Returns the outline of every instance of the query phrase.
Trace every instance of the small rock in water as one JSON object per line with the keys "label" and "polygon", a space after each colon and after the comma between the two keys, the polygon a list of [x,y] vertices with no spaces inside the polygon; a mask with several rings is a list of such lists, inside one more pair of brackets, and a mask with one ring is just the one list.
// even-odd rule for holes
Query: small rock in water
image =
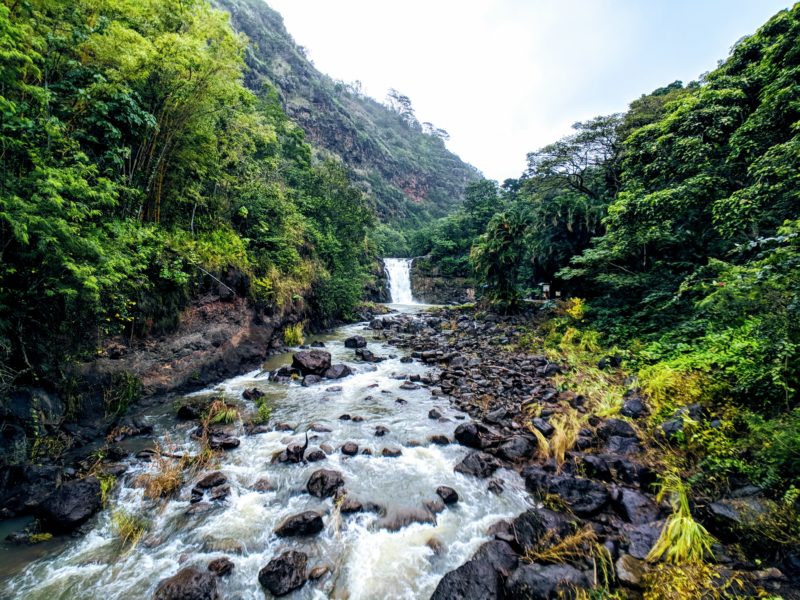
{"label": "small rock in water", "polygon": [[222,557],[210,561],[207,566],[208,570],[220,577],[225,576],[231,573],[235,565],[228,557]]}
{"label": "small rock in water", "polygon": [[333,392],[331,393],[337,392],[341,392],[343,388],[341,387],[343,386],[336,385],[335,386],[331,386],[325,389],[326,392]]}
{"label": "small rock in water", "polygon": [[442,414],[435,408],[434,408],[430,410],[428,414],[428,418],[431,419],[437,420],[441,418],[442,418]]}
{"label": "small rock in water", "polygon": [[318,384],[322,381],[322,377],[318,375],[311,374],[304,376],[304,377],[301,383],[302,386],[307,387]]}
{"label": "small rock in water", "polygon": [[409,363],[413,362],[413,358],[409,356],[404,356],[400,358],[400,362],[403,363]]}
{"label": "small rock in water", "polygon": [[398,457],[402,455],[402,450],[399,448],[383,448],[382,452],[382,456],[387,457]]}
{"label": "small rock in water", "polygon": [[317,423],[313,423],[309,429],[314,432],[319,433],[326,433],[333,432],[331,428],[325,425]]}
{"label": "small rock in water", "polygon": [[405,381],[404,383],[400,385],[400,389],[407,390],[415,390],[420,389],[420,386],[416,384],[409,381]]}
{"label": "small rock in water", "polygon": [[201,571],[191,567],[187,567],[180,570],[174,575],[159,582],[152,600],[219,600],[220,596],[217,587],[217,580],[215,576],[208,572]]}
{"label": "small rock in water", "polygon": [[308,576],[310,580],[316,580],[320,579],[332,571],[331,567],[327,564],[323,564],[313,568],[310,572]]}
{"label": "small rock in water", "polygon": [[352,419],[351,415],[347,414],[344,414],[339,417],[340,420],[350,420]]}
{"label": "small rock in water", "polygon": [[382,437],[390,431],[387,427],[382,425],[378,425],[375,429],[374,435],[378,437]]}
{"label": "small rock in water", "polygon": [[307,491],[313,496],[323,498],[334,496],[339,489],[344,486],[344,478],[340,472],[326,469],[321,469],[314,472],[310,477],[306,487]]}
{"label": "small rock in water", "polygon": [[344,346],[347,348],[351,348],[353,349],[366,347],[367,343],[366,339],[362,336],[358,335],[355,335],[344,340]]}
{"label": "small rock in water", "polygon": [[211,473],[210,473],[202,478],[196,483],[196,487],[203,489],[207,489],[225,484],[227,480],[226,476],[220,471],[216,471]]}
{"label": "small rock in water", "polygon": [[282,596],[303,586],[306,581],[306,571],[308,556],[302,552],[290,550],[285,552],[269,561],[269,563],[260,570],[258,574],[259,583],[275,596]]}
{"label": "small rock in water", "polygon": [[344,377],[348,376],[352,374],[352,370],[347,365],[341,364],[332,365],[332,366],[324,372],[324,377],[328,379],[340,379]]}
{"label": "small rock in water", "polygon": [[305,455],[305,460],[308,462],[315,462],[323,460],[327,457],[325,453],[320,449],[310,449]]}
{"label": "small rock in water", "polygon": [[441,486],[437,488],[436,492],[446,505],[457,503],[459,499],[458,493],[452,488],[447,486]]}
{"label": "small rock in water", "polygon": [[253,485],[252,488],[254,491],[263,492],[273,491],[275,489],[271,482],[266,477],[258,479]]}
{"label": "small rock in water", "polygon": [[434,434],[429,437],[428,440],[431,444],[438,445],[448,445],[452,442],[447,436],[439,434]]}
{"label": "small rock in water", "polygon": [[323,529],[323,521],[321,515],[313,511],[305,511],[305,512],[288,517],[279,525],[275,532],[280,537],[314,535]]}
{"label": "small rock in water", "polygon": [[358,445],[353,442],[346,442],[341,448],[341,453],[350,456],[355,456],[358,452]]}
{"label": "small rock in water", "polygon": [[364,421],[364,417],[359,415],[353,415],[352,417],[352,421],[355,422],[362,422]]}

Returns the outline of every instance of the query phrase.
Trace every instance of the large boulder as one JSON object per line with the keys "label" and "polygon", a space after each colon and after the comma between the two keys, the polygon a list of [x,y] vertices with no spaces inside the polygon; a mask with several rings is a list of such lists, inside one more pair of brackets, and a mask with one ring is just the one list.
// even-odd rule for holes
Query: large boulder
{"label": "large boulder", "polygon": [[292,367],[297,369],[304,375],[312,374],[322,376],[331,366],[331,357],[330,353],[320,350],[309,350],[295,353],[293,357]]}
{"label": "large boulder", "polygon": [[534,439],[528,436],[518,435],[512,437],[501,445],[497,450],[497,455],[503,459],[512,462],[520,462],[532,458],[537,449],[537,445]]}
{"label": "large boulder", "polygon": [[324,372],[324,377],[328,379],[340,379],[347,376],[351,375],[352,371],[350,367],[344,364],[334,364]]}
{"label": "large boulder", "polygon": [[503,590],[503,582],[518,565],[518,557],[509,544],[498,540],[494,540],[486,543],[478,550],[471,560],[443,577],[433,594],[430,600],[498,600],[505,597]]}
{"label": "large boulder", "polygon": [[656,520],[659,515],[659,509],[654,501],[641,492],[627,488],[623,488],[616,502],[616,507],[621,516],[629,523],[638,524],[648,523]]}
{"label": "large boulder", "polygon": [[553,544],[576,530],[573,520],[560,513],[544,508],[533,508],[519,515],[511,524],[511,531],[513,535],[515,546],[523,553],[538,547],[539,543],[545,535],[553,535]]}
{"label": "large boulder", "polygon": [[497,469],[500,465],[496,458],[483,452],[477,451],[472,451],[462,461],[455,466],[454,471],[456,472],[481,478],[486,478],[491,476]]}
{"label": "large boulder", "polygon": [[575,514],[581,517],[589,517],[600,511],[609,502],[609,493],[605,485],[596,481],[567,474],[557,475],[545,471],[538,467],[528,467],[522,471],[528,490],[541,496],[552,494],[558,495],[569,507]]}
{"label": "large boulder", "polygon": [[344,345],[346,348],[350,348],[354,349],[366,347],[367,343],[366,339],[363,336],[357,335],[348,338],[344,340]]}
{"label": "large boulder", "polygon": [[153,596],[153,600],[221,600],[217,587],[217,577],[209,571],[202,571],[192,567],[188,567],[180,570],[173,576],[160,581]]}
{"label": "large boulder", "polygon": [[66,532],[72,530],[85,522],[102,507],[100,482],[94,477],[69,481],[63,484],[42,501],[38,509],[38,515],[41,520],[45,530],[51,532]]}
{"label": "large boulder", "polygon": [[311,474],[306,486],[308,493],[316,497],[323,498],[334,496],[339,489],[344,486],[344,479],[342,474],[337,471],[326,469],[320,469]]}
{"label": "large boulder", "polygon": [[522,566],[516,570],[506,582],[505,589],[508,598],[524,598],[532,600],[548,600],[563,597],[573,597],[568,595],[573,589],[585,589],[591,586],[588,576],[576,568],[566,564],[543,565],[535,563]]}
{"label": "large boulder", "polygon": [[498,442],[498,437],[492,430],[478,423],[471,422],[461,424],[456,428],[454,434],[457,441],[461,444],[468,447],[482,450],[494,445]]}
{"label": "large boulder", "polygon": [[314,511],[307,511],[287,518],[278,526],[275,532],[278,536],[283,537],[307,535],[312,535],[320,532],[323,528],[323,520],[320,514]]}
{"label": "large boulder", "polygon": [[271,560],[258,572],[258,582],[274,596],[282,596],[303,586],[307,580],[306,572],[308,557],[305,553],[297,551],[286,551]]}

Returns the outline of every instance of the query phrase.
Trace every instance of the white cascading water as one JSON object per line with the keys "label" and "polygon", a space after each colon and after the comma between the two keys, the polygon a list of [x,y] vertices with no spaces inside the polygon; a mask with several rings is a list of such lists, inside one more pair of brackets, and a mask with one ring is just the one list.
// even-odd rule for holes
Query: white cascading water
{"label": "white cascading water", "polygon": [[[424,387],[413,390],[400,388],[404,379],[436,373],[422,362],[400,363],[404,351],[379,339],[368,339],[368,349],[390,358],[374,365],[356,361],[352,350],[344,347],[343,339],[364,332],[364,324],[343,326],[321,338],[335,362],[346,362],[355,373],[330,385],[305,386],[272,382],[261,369],[223,382],[197,395],[222,395],[240,404],[244,412],[254,410],[253,402],[243,398],[242,391],[255,387],[265,393],[273,408],[272,423],[289,423],[293,429],[246,436],[241,423],[226,426],[241,438],[241,447],[220,455],[216,466],[228,479],[231,495],[207,513],[187,515],[194,478],[186,481],[177,495],[157,502],[145,498],[137,478],[156,469],[152,463],[127,458],[129,472],[121,476],[105,507],[84,536],[63,541],[61,546],[16,569],[0,568],[0,597],[30,600],[82,600],[101,594],[104,600],[139,600],[152,597],[158,581],[189,565],[204,570],[209,561],[226,555],[236,564],[232,574],[219,580],[220,594],[225,599],[264,600],[265,593],[258,582],[258,571],[272,558],[286,549],[300,549],[309,555],[309,568],[329,564],[332,573],[293,592],[292,600],[368,600],[429,598],[444,574],[465,562],[489,536],[486,531],[498,520],[512,518],[532,505],[521,476],[505,468],[494,473],[506,489],[499,495],[487,491],[486,481],[454,472],[454,467],[470,450],[458,444],[439,446],[425,441],[433,434],[452,436],[457,425],[470,418]],[[342,471],[349,497],[383,507],[383,511],[342,515],[332,499],[318,499],[304,492],[311,473],[321,468]],[[190,436],[196,423],[176,421],[171,403],[145,409],[143,417],[155,427],[156,436],[175,451],[199,452],[198,442]],[[384,519],[437,499],[435,489],[442,484],[455,488],[461,500],[437,515],[434,523],[413,523],[396,531],[385,528]],[[278,538],[273,532],[285,517],[312,509],[323,515],[325,526],[317,535],[301,538]],[[333,452],[320,462],[292,465],[272,464],[271,457],[291,443],[302,443],[308,430],[311,447],[330,445]],[[122,546],[113,515],[126,513],[138,516],[148,525],[144,537],[132,548]],[[372,451],[371,455],[343,456],[338,449],[348,440]],[[291,363],[291,353],[269,358],[265,370]],[[403,454],[395,458],[381,456],[383,447],[400,448]],[[260,492],[255,483],[265,476],[273,487]],[[374,436],[378,424],[390,428],[385,437]],[[434,407],[446,418],[435,420],[427,417]],[[364,421],[339,419],[342,414],[359,415]],[[0,554],[1,560],[13,560],[13,554]]]}
{"label": "white cascading water", "polygon": [[391,297],[391,303],[409,305],[417,304],[413,297],[410,279],[410,271],[413,259],[403,258],[384,258],[384,264],[389,282],[389,289]]}

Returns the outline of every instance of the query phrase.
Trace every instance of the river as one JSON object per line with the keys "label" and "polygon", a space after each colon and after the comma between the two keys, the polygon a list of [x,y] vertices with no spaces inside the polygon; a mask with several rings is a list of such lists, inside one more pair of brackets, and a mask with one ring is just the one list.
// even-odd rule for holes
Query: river
{"label": "river", "polygon": [[[223,382],[199,394],[221,393],[247,406],[241,392],[254,386],[268,395],[274,408],[271,423],[288,422],[294,429],[246,436],[240,423],[234,427],[242,445],[221,455],[218,466],[231,484],[231,494],[212,511],[188,517],[191,481],[185,483],[177,496],[158,502],[147,500],[134,480],[153,466],[130,457],[128,469],[87,535],[57,546],[49,555],[36,559],[0,586],[2,597],[49,600],[82,600],[101,594],[104,600],[150,598],[158,582],[186,565],[202,568],[212,559],[227,555],[235,564],[232,574],[219,580],[223,599],[262,599],[269,596],[258,583],[257,573],[269,560],[285,549],[298,549],[309,554],[309,568],[327,563],[333,572],[293,593],[292,598],[403,599],[428,598],[443,575],[466,561],[482,542],[488,540],[487,529],[500,519],[513,517],[531,506],[523,481],[515,472],[503,469],[497,472],[506,490],[500,495],[488,491],[486,481],[455,473],[452,468],[466,455],[467,449],[457,444],[442,446],[426,443],[430,435],[442,434],[452,438],[455,427],[469,418],[423,387],[411,390],[399,388],[409,376],[431,374],[435,369],[420,362],[400,363],[403,351],[370,336],[363,323],[345,326],[318,338],[336,361],[348,364],[355,372],[344,379],[308,387],[270,382],[262,369]],[[343,472],[349,497],[383,506],[384,514],[369,512],[339,516],[331,499],[321,500],[304,492],[310,474],[321,467]],[[461,500],[437,515],[436,523],[413,523],[393,532],[382,527],[383,518],[437,499],[435,489],[442,484],[456,489]],[[155,428],[155,436],[183,451],[197,452],[197,443],[189,436],[193,424],[176,422],[171,404],[150,409],[143,415]],[[313,433],[310,448],[326,444],[335,449],[322,461],[309,464],[272,464],[271,457],[291,443],[300,441],[312,423],[331,429],[329,433]],[[325,526],[319,534],[306,538],[279,538],[273,533],[282,519],[308,509],[322,512]],[[111,514],[120,507],[147,520],[148,532],[133,549],[124,549],[112,524]],[[375,365],[356,361],[353,350],[345,348],[342,340],[357,333],[368,338],[368,349],[379,355],[393,357]],[[339,449],[348,440],[372,451],[372,455],[343,456]],[[273,369],[291,362],[291,352],[271,358],[264,369]],[[267,492],[255,491],[254,484],[266,476],[275,489]],[[401,457],[381,457],[382,448],[401,448]],[[373,434],[378,424],[390,429],[382,438]],[[422,306],[393,308],[411,313],[425,310]],[[428,412],[436,407],[444,418],[430,420]],[[364,421],[340,420],[343,414],[362,416]]]}

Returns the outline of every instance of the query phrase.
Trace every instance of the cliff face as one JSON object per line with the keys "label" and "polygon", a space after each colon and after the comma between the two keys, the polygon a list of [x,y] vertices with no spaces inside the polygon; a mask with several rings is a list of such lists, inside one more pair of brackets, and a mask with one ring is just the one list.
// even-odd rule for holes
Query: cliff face
{"label": "cliff face", "polygon": [[351,170],[355,181],[374,199],[377,212],[382,221],[410,227],[447,213],[462,200],[466,184],[478,178],[479,172],[447,150],[442,139],[435,133],[425,133],[417,121],[359,93],[354,87],[334,80],[316,70],[286,30],[281,16],[260,0],[216,0],[217,4],[230,13],[233,26],[252,40],[246,58],[250,70],[247,77],[247,86],[259,93],[267,83],[275,88],[288,115],[302,127],[315,147],[340,157]]}
{"label": "cliff face", "polygon": [[463,304],[475,301],[475,292],[474,283],[466,278],[442,276],[426,257],[420,257],[413,260],[410,275],[410,281],[413,295],[416,300],[431,304]]}

